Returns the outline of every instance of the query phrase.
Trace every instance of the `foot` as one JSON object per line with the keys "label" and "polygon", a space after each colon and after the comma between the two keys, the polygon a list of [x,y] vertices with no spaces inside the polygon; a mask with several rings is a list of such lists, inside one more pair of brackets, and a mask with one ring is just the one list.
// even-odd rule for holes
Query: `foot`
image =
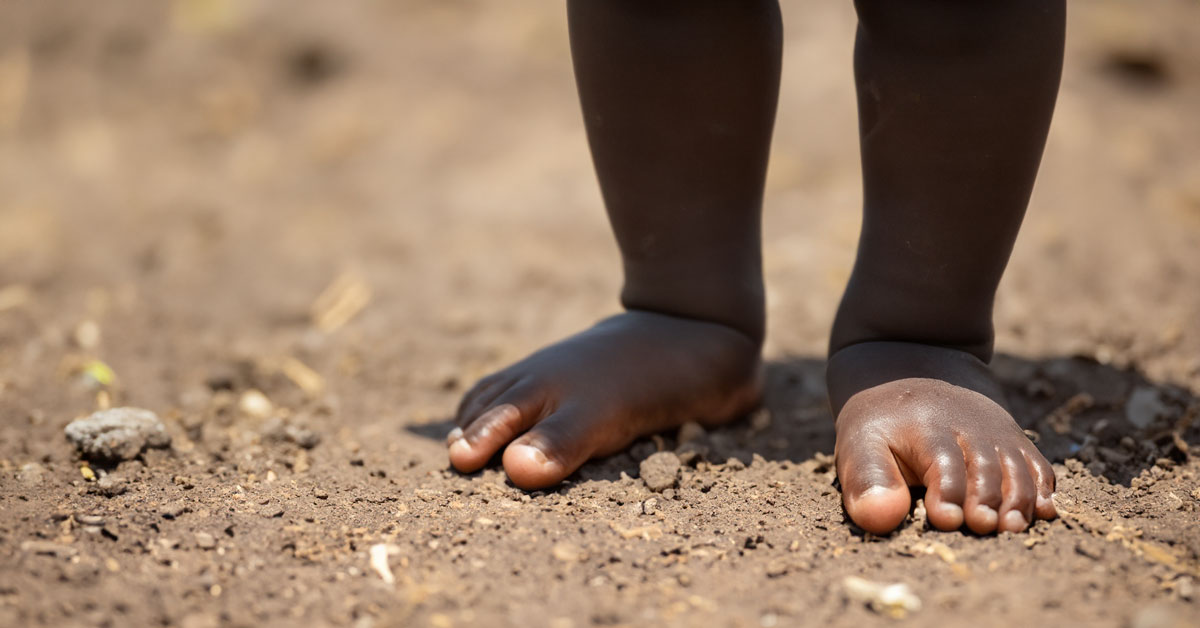
{"label": "foot", "polygon": [[1051,519],[1057,516],[1051,496],[1056,486],[1053,469],[1002,405],[1002,393],[986,364],[973,355],[958,350],[901,342],[867,342],[843,348],[830,357],[827,374],[831,398],[836,412],[836,465],[847,513],[861,528],[876,534],[888,534],[903,522],[912,505],[908,486],[926,486],[925,502],[929,523],[942,530],[955,530],[964,524],[978,534],[1022,531],[1036,518]]}
{"label": "foot", "polygon": [[465,395],[458,412],[455,428],[447,439],[451,464],[461,472],[472,472],[482,467],[503,447],[503,466],[515,486],[530,490],[556,485],[589,459],[619,452],[639,437],[694,421],[711,426],[734,419],[755,407],[762,392],[762,371],[758,343],[736,329],[713,323],[639,311],[632,311],[604,320],[591,329],[546,348],[505,369],[482,379]]}

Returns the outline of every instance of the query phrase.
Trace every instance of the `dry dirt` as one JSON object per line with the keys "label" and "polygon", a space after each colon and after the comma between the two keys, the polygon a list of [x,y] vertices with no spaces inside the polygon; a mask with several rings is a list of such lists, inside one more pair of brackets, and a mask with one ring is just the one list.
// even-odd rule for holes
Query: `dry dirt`
{"label": "dry dirt", "polygon": [[[860,199],[850,61],[854,21],[851,2],[785,2],[788,48],[766,216],[771,372],[765,411],[693,443],[676,487],[654,494],[638,476],[640,460],[677,444],[672,433],[586,467],[558,490],[526,494],[508,485],[496,467],[467,477],[448,470],[441,440],[458,397],[475,378],[614,311],[619,266],[604,221],[575,101],[561,4],[459,0],[324,2],[193,0],[94,3],[64,1],[0,3],[0,625],[330,625],[347,626],[830,625],[917,624],[1167,626],[1200,622],[1200,458],[1200,352],[1200,3],[1184,0],[1073,2],[1064,86],[1037,191],[997,306],[999,366],[1018,416],[1057,465],[1062,517],[1023,534],[987,538],[929,530],[920,513],[890,538],[869,537],[846,522],[831,471],[832,430],[821,382],[823,339],[853,256]],[[173,445],[117,465],[83,465],[62,433],[65,424],[106,404],[149,408],[163,417]],[[908,585],[923,607],[898,621],[845,596],[846,576]]]}

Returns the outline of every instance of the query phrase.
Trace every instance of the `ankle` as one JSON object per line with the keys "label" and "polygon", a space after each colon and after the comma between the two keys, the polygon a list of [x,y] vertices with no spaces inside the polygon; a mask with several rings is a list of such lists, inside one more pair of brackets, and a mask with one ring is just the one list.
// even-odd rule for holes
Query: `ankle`
{"label": "ankle", "polygon": [[721,325],[737,332],[746,337],[756,349],[761,350],[765,335],[765,301],[761,282],[751,282],[735,288],[722,289],[718,282],[692,286],[676,283],[663,286],[650,286],[627,281],[621,293],[621,304],[626,310],[650,312]]}
{"label": "ankle", "polygon": [[915,290],[899,290],[892,286],[862,286],[863,282],[852,279],[840,305],[830,337],[829,353],[830,357],[848,346],[870,342],[890,342],[909,343],[956,350],[969,354],[985,363],[991,361],[994,345],[994,330],[992,322],[992,295],[953,295],[923,294]]}

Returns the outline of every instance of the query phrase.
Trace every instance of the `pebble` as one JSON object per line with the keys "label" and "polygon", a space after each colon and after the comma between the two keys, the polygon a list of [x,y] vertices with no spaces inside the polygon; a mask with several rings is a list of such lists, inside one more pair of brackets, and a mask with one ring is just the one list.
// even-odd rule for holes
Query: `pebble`
{"label": "pebble", "polygon": [[216,547],[216,540],[212,534],[205,532],[199,532],[195,534],[195,541],[196,545],[199,549],[208,550],[212,549]]}
{"label": "pebble", "polygon": [[874,612],[896,619],[902,619],[910,613],[919,611],[922,607],[922,603],[907,584],[900,583],[888,584],[874,582],[855,576],[848,576],[842,580],[843,591],[848,600],[864,604]]}
{"label": "pebble", "polygon": [[127,486],[125,481],[120,478],[110,475],[106,475],[93,484],[89,486],[89,492],[106,497],[114,497],[122,494],[127,491]]}
{"label": "pebble", "polygon": [[174,519],[185,513],[191,512],[191,508],[186,503],[181,500],[164,504],[159,507],[158,511],[161,516],[166,519]]}
{"label": "pebble", "polygon": [[104,524],[105,520],[102,516],[87,514],[78,514],[74,516],[75,521],[82,525],[93,526],[100,526]]}
{"label": "pebble", "polygon": [[558,560],[564,562],[575,562],[584,560],[586,556],[583,551],[578,545],[568,542],[559,542],[554,545],[552,549],[553,556]]}
{"label": "pebble", "polygon": [[652,515],[656,511],[658,506],[658,502],[657,498],[650,498],[642,502],[641,507],[642,513],[646,515]]}
{"label": "pebble", "polygon": [[270,417],[274,410],[274,406],[268,397],[263,393],[256,389],[249,389],[242,394],[238,402],[238,407],[240,411],[249,416],[256,418],[264,419]]}
{"label": "pebble", "polygon": [[314,487],[313,492],[314,497],[324,500],[329,498],[329,493],[325,489],[318,487]]}
{"label": "pebble", "polygon": [[85,459],[103,461],[118,461],[132,459],[145,449],[167,447],[172,440],[158,416],[149,410],[129,407],[121,407],[96,412],[85,418],[72,421],[64,430],[66,436]]}
{"label": "pebble", "polygon": [[679,458],[673,452],[659,452],[651,455],[640,463],[640,476],[650,490],[658,492],[674,487],[678,481],[681,465]]}

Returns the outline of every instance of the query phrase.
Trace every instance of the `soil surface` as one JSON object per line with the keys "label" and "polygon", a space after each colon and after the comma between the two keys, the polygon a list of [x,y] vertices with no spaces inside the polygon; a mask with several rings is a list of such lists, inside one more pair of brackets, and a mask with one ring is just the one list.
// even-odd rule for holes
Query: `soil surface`
{"label": "soil surface", "polygon": [[[729,626],[918,624],[1180,626],[1200,619],[1200,268],[1200,4],[1185,0],[1072,2],[1066,76],[1037,191],[997,304],[998,368],[1019,419],[1056,465],[1061,518],[1021,534],[984,537],[930,530],[918,504],[905,527],[885,539],[863,534],[844,517],[831,465],[833,429],[821,383],[824,342],[858,235],[860,191],[850,58],[855,20],[850,2],[785,2],[788,47],[766,213],[770,376],[765,408],[726,429],[663,435],[586,467],[557,490],[528,493],[513,488],[495,466],[468,477],[449,471],[442,441],[459,396],[476,378],[615,311],[620,272],[594,181],[574,93],[561,3],[412,0],[390,2],[141,1],[0,3],[0,625],[215,625],[462,626],[716,625]],[[149,408],[162,418],[172,443],[119,463],[81,462],[63,427],[101,407]],[[912,597],[872,606],[849,576],[907,585]],[[643,459],[678,449],[679,471],[667,454],[654,457],[651,490],[639,475]]]}

